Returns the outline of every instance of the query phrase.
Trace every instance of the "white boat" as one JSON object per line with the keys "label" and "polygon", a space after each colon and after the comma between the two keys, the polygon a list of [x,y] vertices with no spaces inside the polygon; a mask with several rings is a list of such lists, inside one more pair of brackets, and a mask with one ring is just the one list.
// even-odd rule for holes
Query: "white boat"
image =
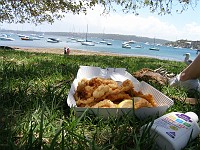
{"label": "white boat", "polygon": [[101,41],[98,43],[103,44],[107,44],[108,43],[104,38],[104,33],[105,27],[103,30],[102,38],[103,37]]}
{"label": "white boat", "polygon": [[104,40],[103,40],[99,42],[101,44],[112,45],[112,43]]}
{"label": "white boat", "polygon": [[108,42],[107,41],[107,45],[112,45],[112,43]]}
{"label": "white boat", "polygon": [[0,40],[7,41],[14,41],[16,39],[10,38],[6,37],[8,38],[4,37],[0,37]]}
{"label": "white boat", "polygon": [[30,34],[30,36],[35,37],[37,35],[35,34]]}
{"label": "white boat", "polygon": [[137,42],[133,40],[131,40],[127,42],[130,44],[135,44]]}
{"label": "white boat", "polygon": [[38,38],[44,38],[44,35],[38,35]]}
{"label": "white boat", "polygon": [[32,40],[40,40],[42,38],[37,37],[33,37],[35,36],[31,37]]}
{"label": "white boat", "polygon": [[86,41],[80,43],[83,45],[90,46],[95,46],[95,43],[91,41],[88,41],[87,38],[88,28],[88,24],[87,26],[86,39]]}
{"label": "white boat", "polygon": [[136,45],[135,48],[142,48],[142,46],[140,45]]}
{"label": "white boat", "polygon": [[76,40],[76,38],[72,37],[71,40]]}
{"label": "white boat", "polygon": [[150,47],[149,50],[159,51],[159,48],[157,47]]}
{"label": "white boat", "polygon": [[44,33],[37,35],[38,38],[44,38]]}
{"label": "white boat", "polygon": [[123,45],[122,44],[122,48],[127,48],[131,49],[131,45],[127,44]]}
{"label": "white boat", "polygon": [[80,43],[83,45],[90,46],[95,46],[95,43],[93,42],[87,41],[85,41]]}
{"label": "white boat", "polygon": [[123,42],[122,45],[129,44],[129,42]]}
{"label": "white boat", "polygon": [[54,43],[59,43],[61,41],[58,39],[52,38],[48,38],[47,42]]}
{"label": "white boat", "polygon": [[156,44],[156,46],[162,46],[162,44]]}
{"label": "white boat", "polygon": [[155,39],[154,37],[154,42],[153,47],[150,47],[149,50],[159,51],[160,49],[159,48],[155,46]]}
{"label": "white boat", "polygon": [[26,35],[22,34],[16,34],[20,37],[26,37]]}
{"label": "white boat", "polygon": [[30,34],[30,37],[34,40],[41,40],[39,39],[44,38],[44,34],[40,35],[34,34]]}
{"label": "white boat", "polygon": [[78,39],[75,41],[80,42],[84,42],[84,40],[82,39]]}
{"label": "white boat", "polygon": [[176,46],[172,48],[177,49],[180,47]]}
{"label": "white boat", "polygon": [[130,50],[131,46],[131,45],[125,42],[122,44],[122,48],[129,48]]}
{"label": "white boat", "polygon": [[0,36],[0,40],[5,41],[14,41],[16,39],[10,38],[6,35],[2,34],[4,35]]}
{"label": "white boat", "polygon": [[107,44],[107,41],[103,40],[98,43],[104,44]]}

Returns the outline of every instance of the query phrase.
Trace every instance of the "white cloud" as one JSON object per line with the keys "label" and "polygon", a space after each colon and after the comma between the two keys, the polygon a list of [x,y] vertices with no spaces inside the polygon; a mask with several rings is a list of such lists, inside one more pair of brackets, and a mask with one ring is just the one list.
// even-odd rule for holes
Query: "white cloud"
{"label": "white cloud", "polygon": [[188,39],[199,40],[200,38],[200,25],[195,22],[191,22],[193,23],[186,24],[184,27],[184,33],[183,31],[184,36]]}
{"label": "white cloud", "polygon": [[87,23],[89,27],[89,32],[94,33],[102,33],[102,32],[114,34],[124,34],[140,36],[147,37],[154,37],[171,40],[176,40],[178,36],[178,35],[182,33],[174,26],[176,25],[171,24],[166,21],[164,22],[159,20],[157,17],[149,16],[146,17],[136,16],[133,14],[126,14],[112,13],[108,15],[104,16],[99,14],[102,12],[101,7],[97,7],[97,9],[88,12],[87,16],[83,15],[84,14],[78,15],[74,15],[68,14],[65,19],[70,18],[70,19],[67,24],[66,20],[65,23],[66,27],[68,23],[68,31],[72,31],[72,26],[76,32],[84,32],[86,31],[86,27]]}
{"label": "white cloud", "polygon": [[108,33],[110,30],[110,32],[122,34],[131,34],[139,36],[154,37],[162,38],[166,39],[170,39],[174,37],[177,33],[178,32],[175,26],[170,24],[166,22],[162,22],[156,18],[151,16],[144,18],[145,17],[136,16],[132,14],[121,15],[115,14],[109,18],[108,23],[106,29],[108,26]]}

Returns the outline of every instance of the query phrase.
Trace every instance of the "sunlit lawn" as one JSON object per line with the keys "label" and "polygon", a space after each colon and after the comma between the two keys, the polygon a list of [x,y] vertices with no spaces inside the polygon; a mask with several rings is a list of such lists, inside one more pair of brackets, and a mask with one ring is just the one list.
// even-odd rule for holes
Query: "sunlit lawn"
{"label": "sunlit lawn", "polygon": [[[71,56],[65,57],[62,55],[51,54],[33,53],[4,50],[0,50],[0,107],[1,111],[0,116],[0,149],[87,149],[149,149],[154,149],[154,139],[148,136],[148,131],[141,136],[140,134],[140,127],[148,122],[152,121],[151,118],[142,121],[134,117],[110,118],[106,120],[93,116],[83,116],[79,118],[75,117],[67,105],[66,101],[71,84],[75,77],[80,65],[95,66],[104,68],[108,67],[117,68],[126,68],[128,72],[132,73],[143,68],[147,68],[154,69],[162,67],[171,72],[177,74],[185,67],[185,63],[179,62],[154,59],[150,58],[134,57],[100,56]],[[189,94],[180,89],[170,87],[166,86],[156,86],[156,88],[175,101],[175,105],[170,108],[167,112],[175,111],[184,112],[191,111],[195,112],[200,116],[200,109],[199,104],[193,105],[187,104],[178,100],[184,100]],[[194,141],[189,143],[186,149],[197,149],[200,143],[200,139],[198,138]],[[198,98],[196,92],[194,96]]]}

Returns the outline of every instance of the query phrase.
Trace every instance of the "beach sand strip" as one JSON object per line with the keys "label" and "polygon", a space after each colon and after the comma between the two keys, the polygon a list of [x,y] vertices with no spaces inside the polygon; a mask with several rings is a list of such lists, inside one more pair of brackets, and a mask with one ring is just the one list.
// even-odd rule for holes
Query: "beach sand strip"
{"label": "beach sand strip", "polygon": [[[60,54],[64,54],[64,47],[63,49],[61,48],[39,48],[23,47],[11,47],[16,50],[30,52],[45,53]],[[123,56],[119,54],[115,54],[103,52],[93,52],[85,50],[78,50],[70,49],[70,55],[92,55],[107,56]]]}

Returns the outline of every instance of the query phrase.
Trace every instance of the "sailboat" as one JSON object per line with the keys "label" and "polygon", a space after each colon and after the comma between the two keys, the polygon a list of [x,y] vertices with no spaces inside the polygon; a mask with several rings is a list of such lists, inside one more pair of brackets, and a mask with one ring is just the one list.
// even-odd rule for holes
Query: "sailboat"
{"label": "sailboat", "polygon": [[0,40],[7,41],[13,41],[16,40],[7,36],[9,35],[5,34],[2,34],[4,35],[0,35]]}
{"label": "sailboat", "polygon": [[87,26],[86,39],[86,41],[80,43],[83,45],[90,46],[95,46],[95,43],[91,41],[88,41],[87,38],[88,28],[88,24]]}
{"label": "sailboat", "polygon": [[[103,38],[99,43],[101,44],[112,45],[112,43],[107,41]],[[104,32],[105,28],[103,31],[103,35],[104,37]]]}
{"label": "sailboat", "polygon": [[150,47],[149,50],[159,51],[159,48],[155,46],[155,37],[154,39],[154,43],[153,47]]}

